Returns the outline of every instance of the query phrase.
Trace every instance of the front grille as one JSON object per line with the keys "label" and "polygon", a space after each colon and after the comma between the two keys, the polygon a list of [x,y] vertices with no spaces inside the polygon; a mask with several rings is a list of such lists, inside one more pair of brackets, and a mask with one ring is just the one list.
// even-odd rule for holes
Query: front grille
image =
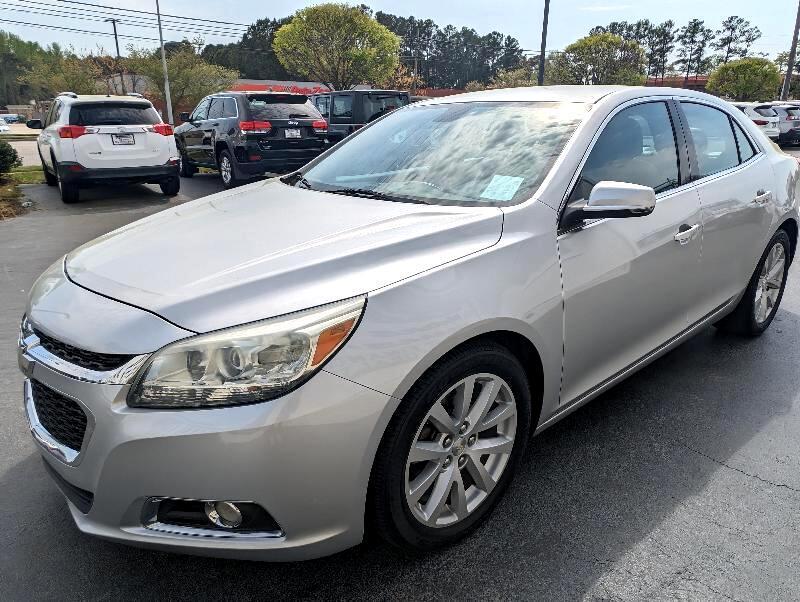
{"label": "front grille", "polygon": [[134,355],[112,354],[99,353],[88,351],[71,346],[47,335],[38,330],[34,330],[43,348],[53,355],[65,361],[88,370],[104,372],[121,367],[135,357]]}
{"label": "front grille", "polygon": [[78,403],[32,379],[31,383],[34,405],[39,423],[58,443],[76,451],[80,451],[87,426],[87,417],[83,410]]}

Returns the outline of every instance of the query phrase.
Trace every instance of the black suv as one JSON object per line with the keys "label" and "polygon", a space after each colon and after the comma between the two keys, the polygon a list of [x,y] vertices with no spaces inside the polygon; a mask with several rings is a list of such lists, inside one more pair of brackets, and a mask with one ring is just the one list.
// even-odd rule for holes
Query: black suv
{"label": "black suv", "polygon": [[327,138],[328,124],[306,95],[299,94],[262,92],[222,92],[205,97],[191,113],[181,113],[180,118],[183,123],[175,129],[176,142],[181,158],[181,176],[191,177],[199,167],[219,169],[224,187],[229,188],[245,180],[269,173],[286,173],[299,168],[328,148],[331,144]]}
{"label": "black suv", "polygon": [[339,91],[312,95],[312,101],[321,114],[329,123],[328,135],[332,142],[337,142],[358,129],[391,111],[409,104],[410,100],[408,92],[393,90],[370,90],[359,90]]}

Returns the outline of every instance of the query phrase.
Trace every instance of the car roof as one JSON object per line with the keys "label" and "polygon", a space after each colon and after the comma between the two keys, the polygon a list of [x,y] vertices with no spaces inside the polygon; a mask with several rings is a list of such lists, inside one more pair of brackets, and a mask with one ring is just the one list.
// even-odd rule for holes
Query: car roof
{"label": "car roof", "polygon": [[119,103],[119,102],[142,103],[152,104],[150,101],[142,97],[138,97],[123,95],[78,95],[75,97],[63,94],[56,97],[58,99],[68,104],[108,102],[112,102]]}

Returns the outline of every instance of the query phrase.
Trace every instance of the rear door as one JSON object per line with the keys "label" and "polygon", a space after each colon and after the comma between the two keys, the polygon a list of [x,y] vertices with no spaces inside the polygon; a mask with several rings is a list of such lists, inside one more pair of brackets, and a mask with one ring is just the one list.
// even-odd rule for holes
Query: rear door
{"label": "rear door", "polygon": [[700,196],[703,225],[701,299],[694,312],[698,318],[723,305],[745,289],[765,245],[771,222],[770,209],[775,183],[772,169],[767,157],[730,114],[718,107],[704,104],[695,100],[682,100],[680,104],[683,120],[689,132],[689,147],[692,176]]}
{"label": "rear door", "polygon": [[72,104],[69,109],[69,125],[84,128],[83,134],[77,135],[73,134],[73,142],[76,160],[87,168],[113,168],[163,165],[171,158],[170,145],[163,135],[154,131],[154,126],[161,123],[161,118],[149,102],[111,102],[93,102]]}

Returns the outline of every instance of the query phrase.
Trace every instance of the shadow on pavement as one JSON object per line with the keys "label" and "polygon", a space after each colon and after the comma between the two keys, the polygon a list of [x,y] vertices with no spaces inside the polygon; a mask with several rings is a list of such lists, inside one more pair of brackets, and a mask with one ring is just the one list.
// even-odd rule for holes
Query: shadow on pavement
{"label": "shadow on pavement", "polygon": [[575,599],[587,594],[612,565],[648,535],[689,498],[700,493],[724,462],[772,420],[788,412],[800,383],[796,353],[776,356],[768,352],[776,340],[797,340],[799,317],[784,310],[780,328],[755,341],[729,337],[709,329],[536,438],[511,490],[484,527],[456,546],[426,556],[406,557],[374,541],[330,558],[294,564],[266,564],[174,555],[125,547],[84,536],[73,526],[63,499],[44,474],[37,455],[28,456],[0,479],[14,549],[0,563],[11,599],[24,598],[36,591],[39,597],[126,598],[358,598],[439,599],[443,597]]}

